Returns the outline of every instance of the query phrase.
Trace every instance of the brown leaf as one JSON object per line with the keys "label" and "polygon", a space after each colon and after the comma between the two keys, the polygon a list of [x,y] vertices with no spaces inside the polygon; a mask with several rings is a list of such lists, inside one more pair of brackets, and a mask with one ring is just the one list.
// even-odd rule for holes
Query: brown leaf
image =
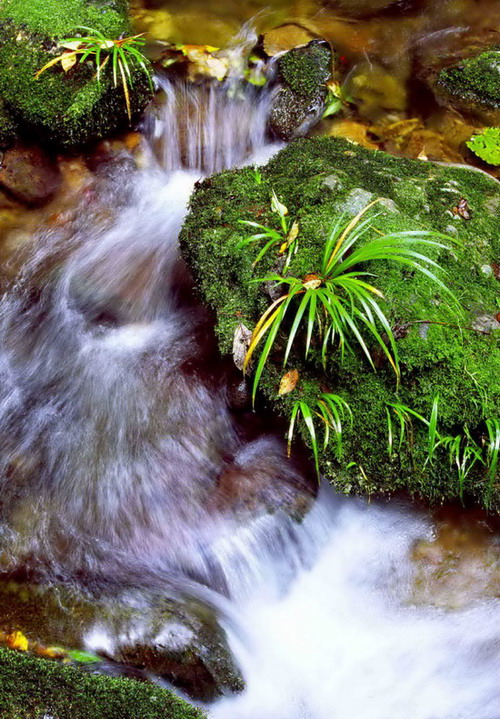
{"label": "brown leaf", "polygon": [[294,390],[296,386],[299,379],[299,372],[295,369],[287,372],[282,378],[280,382],[279,392],[278,393],[280,397],[287,394]]}

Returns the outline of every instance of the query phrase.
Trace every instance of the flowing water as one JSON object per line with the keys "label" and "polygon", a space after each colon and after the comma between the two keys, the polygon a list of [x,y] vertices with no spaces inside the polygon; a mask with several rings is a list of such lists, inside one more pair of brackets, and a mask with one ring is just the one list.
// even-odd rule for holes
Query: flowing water
{"label": "flowing water", "polygon": [[[247,162],[263,161],[279,148],[268,141],[265,129],[269,96],[251,89],[228,100],[225,88],[197,89],[160,79],[165,100],[148,123],[150,142],[143,150],[139,169],[124,155],[103,168],[69,226],[41,228],[24,254],[22,270],[0,304],[0,433],[2,437],[0,477],[2,561],[6,571],[22,568],[47,581],[111,582],[162,592],[181,587],[215,605],[248,687],[241,696],[223,698],[209,708],[209,715],[221,719],[500,719],[500,601],[487,594],[477,597],[463,590],[462,602],[446,608],[418,598],[418,566],[411,555],[417,543],[435,540],[435,523],[429,514],[402,504],[374,504],[337,497],[325,486],[302,523],[293,522],[285,511],[263,512],[262,506],[291,503],[309,485],[300,468],[286,460],[283,441],[262,425],[247,433],[247,415],[238,416],[229,406],[231,372],[217,359],[209,319],[193,298],[190,278],[178,255],[177,238],[195,181],[204,174]],[[263,489],[252,507],[246,494],[255,485]],[[87,648],[100,649],[95,633],[87,637]]]}

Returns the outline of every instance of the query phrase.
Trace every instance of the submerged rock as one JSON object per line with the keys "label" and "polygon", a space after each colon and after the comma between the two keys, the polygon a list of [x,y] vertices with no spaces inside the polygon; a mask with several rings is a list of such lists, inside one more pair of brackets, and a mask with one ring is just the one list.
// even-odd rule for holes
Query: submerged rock
{"label": "submerged rock", "polygon": [[224,631],[219,624],[214,610],[195,599],[172,600],[135,591],[120,591],[114,598],[108,595],[97,599],[70,589],[21,584],[5,580],[0,582],[0,630],[10,632],[20,629],[29,641],[46,645],[60,645],[66,648],[89,650],[107,659],[140,669],[150,671],[164,678],[193,698],[208,701],[221,695],[242,691],[244,686],[243,680],[230,652]]}
{"label": "submerged rock", "polygon": [[[264,370],[261,390],[286,421],[296,400],[312,401],[320,392],[331,391],[346,399],[353,412],[353,430],[344,427],[342,460],[337,459],[334,448],[322,452],[321,471],[343,491],[392,492],[404,488],[438,502],[467,492],[486,504],[500,503],[498,487],[478,461],[461,485],[455,466],[444,449],[433,462],[427,462],[428,428],[415,419],[401,447],[388,452],[388,402],[399,402],[429,418],[435,397],[439,395],[439,432],[455,437],[465,426],[480,446],[487,441],[484,420],[497,418],[500,404],[500,351],[498,331],[480,332],[473,325],[478,316],[496,317],[499,281],[492,274],[486,275],[481,268],[498,261],[500,230],[500,184],[486,174],[465,167],[447,167],[426,162],[395,158],[378,151],[367,150],[340,139],[320,138],[293,142],[261,170],[263,180],[258,185],[250,169],[225,172],[198,185],[181,237],[181,249],[194,274],[201,297],[216,313],[220,350],[230,354],[239,316],[251,329],[272,301],[255,279],[275,270],[275,255],[270,250],[254,269],[256,250],[251,244],[239,249],[238,244],[248,231],[238,220],[250,220],[278,229],[277,215],[270,210],[273,190],[300,226],[298,252],[292,257],[288,273],[299,278],[318,271],[327,234],[342,211],[351,217],[370,201],[385,197],[374,225],[377,232],[427,230],[447,233],[452,251],[425,246],[424,251],[448,273],[440,275],[464,307],[464,318],[443,289],[410,267],[379,261],[367,270],[376,273],[373,282],[388,300],[383,305],[396,336],[402,376],[399,388],[388,363],[372,344],[375,373],[359,350],[340,361],[340,353],[332,347],[326,372],[322,368],[319,348],[313,344],[311,360],[305,364],[299,342],[286,367],[300,371],[297,387],[285,396],[277,397],[283,371],[281,349],[286,341],[285,333]],[[311,443],[304,428],[303,441]]]}
{"label": "submerged rock", "polygon": [[[123,86],[114,87],[111,68],[105,68],[101,74],[101,83],[97,81],[95,64],[92,60],[82,64],[78,63],[66,73],[59,64],[47,70],[36,81],[35,74],[45,65],[62,53],[57,41],[83,33],[81,25],[101,31],[107,37],[116,38],[123,34],[132,34],[126,13],[127,3],[116,0],[111,2],[76,0],[49,0],[36,4],[28,0],[6,0],[0,6],[0,91],[6,110],[25,131],[37,133],[38,137],[66,146],[77,146],[110,133],[127,125],[128,119]],[[132,119],[137,120],[151,96],[146,74],[133,65],[133,87],[130,93]]]}
{"label": "submerged rock", "polygon": [[441,71],[434,85],[435,91],[439,98],[447,104],[480,117],[494,124],[500,123],[500,46],[495,46],[473,57],[463,60],[454,66]]}
{"label": "submerged rock", "polygon": [[304,134],[320,119],[324,109],[327,92],[326,84],[331,77],[332,71],[333,54],[328,42],[321,40],[313,40],[304,46],[295,48],[283,54],[277,61],[279,89],[270,109],[270,128],[280,139],[289,140]]}
{"label": "submerged rock", "polygon": [[0,174],[0,185],[19,201],[28,205],[41,205],[50,200],[61,185],[61,173],[55,160],[38,147],[32,146],[24,146],[19,144],[7,150],[1,157]]}

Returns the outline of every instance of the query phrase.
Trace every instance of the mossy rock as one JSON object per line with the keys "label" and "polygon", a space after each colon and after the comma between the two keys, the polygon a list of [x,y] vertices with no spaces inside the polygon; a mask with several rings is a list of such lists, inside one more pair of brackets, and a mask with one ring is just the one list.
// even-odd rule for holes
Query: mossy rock
{"label": "mossy rock", "polygon": [[104,658],[120,664],[153,673],[164,678],[193,699],[207,701],[244,690],[244,682],[229,648],[224,630],[220,627],[215,611],[195,599],[173,599],[135,590],[108,592],[104,590],[96,596],[73,587],[26,584],[0,578],[0,631],[9,633],[20,629],[31,644],[46,646],[57,645],[68,649],[87,650],[90,636],[99,635],[99,642],[91,648]]}
{"label": "mossy rock", "polygon": [[37,658],[15,651],[0,648],[0,714],[3,719],[41,719],[49,716],[53,719],[202,719],[206,715],[162,687],[124,678],[114,678],[93,674],[51,661]]}
{"label": "mossy rock", "polygon": [[271,106],[269,123],[272,131],[281,139],[288,140],[306,133],[321,117],[327,95],[326,83],[332,76],[333,53],[328,43],[318,38],[302,47],[297,47],[283,54],[277,61],[278,73],[278,81],[281,85]]}
{"label": "mossy rock", "polygon": [[[25,132],[36,133],[40,139],[68,147],[78,146],[110,134],[129,124],[123,89],[119,83],[115,89],[110,66],[103,71],[100,84],[96,80],[94,63],[77,64],[67,73],[58,65],[47,70],[36,80],[35,73],[62,52],[57,46],[58,40],[84,33],[80,26],[95,28],[107,37],[117,39],[122,33],[130,34],[131,30],[127,15],[127,3],[118,1],[54,0],[35,2],[28,0],[4,0],[0,7],[0,95],[7,111]],[[133,71],[133,87],[131,91],[132,117],[136,122],[151,97],[147,75],[136,67]]]}
{"label": "mossy rock", "polygon": [[462,61],[458,65],[442,70],[439,75],[435,88],[437,92],[447,103],[469,112],[477,115],[494,124],[500,123],[500,46],[495,46],[480,54]]}
{"label": "mossy rock", "polygon": [[[492,488],[478,464],[462,488],[444,450],[432,463],[426,463],[427,429],[415,421],[400,450],[388,451],[387,402],[400,402],[429,418],[435,396],[439,395],[439,432],[456,435],[465,425],[479,443],[484,436],[486,419],[498,418],[500,403],[500,354],[498,324],[495,319],[500,287],[494,271],[500,258],[500,184],[485,174],[471,169],[395,158],[381,152],[363,149],[338,138],[297,140],[282,151],[262,169],[262,182],[257,184],[251,168],[226,172],[199,183],[191,202],[191,210],[181,234],[181,249],[195,276],[201,298],[214,310],[221,352],[231,353],[234,333],[241,322],[251,328],[272,301],[255,279],[276,268],[276,258],[269,252],[255,269],[252,264],[258,251],[253,244],[238,250],[237,243],[249,233],[239,220],[256,221],[278,229],[278,217],[269,210],[272,189],[300,224],[299,247],[288,272],[298,278],[318,271],[326,234],[341,212],[353,216],[372,199],[386,198],[374,225],[379,232],[423,229],[446,233],[462,243],[451,252],[434,248],[426,251],[444,270],[438,273],[466,308],[462,319],[443,291],[423,274],[381,261],[369,268],[388,301],[383,307],[397,333],[402,375],[399,389],[393,372],[372,347],[378,368],[375,373],[360,353],[348,355],[342,364],[337,353],[332,352],[326,373],[322,369],[318,349],[305,365],[302,352],[292,355],[287,369],[298,368],[301,381],[289,395],[277,397],[283,367],[271,357],[263,376],[262,393],[286,419],[296,399],[312,400],[323,390],[339,393],[350,404],[355,419],[352,431],[345,427],[343,458],[338,462],[332,447],[321,454],[321,470],[340,490],[389,494],[404,489],[438,503],[468,493],[489,506],[500,505],[498,484]],[[457,212],[461,198],[467,201],[469,220]],[[279,359],[286,339],[284,334],[277,346]]]}

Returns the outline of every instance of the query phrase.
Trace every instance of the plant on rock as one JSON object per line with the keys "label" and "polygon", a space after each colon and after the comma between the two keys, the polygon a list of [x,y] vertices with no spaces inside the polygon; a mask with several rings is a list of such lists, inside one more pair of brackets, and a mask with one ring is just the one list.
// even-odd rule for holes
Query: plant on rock
{"label": "plant on rock", "polygon": [[336,439],[336,455],[339,460],[342,454],[342,423],[347,412],[352,423],[352,412],[347,402],[341,396],[331,393],[322,393],[316,401],[313,407],[304,400],[298,400],[293,404],[288,434],[288,454],[290,454],[296,424],[298,420],[303,419],[310,438],[315,462],[316,472],[320,477],[319,460],[319,451],[318,438],[319,432],[316,427],[318,417],[320,421],[319,425],[324,437],[323,444],[324,450],[329,444],[332,430]]}
{"label": "plant on rock", "polygon": [[465,484],[466,479],[476,465],[483,465],[488,486],[485,503],[488,508],[497,475],[497,471],[500,452],[500,421],[496,419],[486,419],[484,430],[479,437],[474,438],[466,424],[461,432],[451,435],[442,435],[438,430],[438,418],[439,396],[435,395],[429,420],[413,409],[401,403],[389,402],[387,407],[388,449],[390,457],[394,455],[394,436],[392,414],[396,415],[399,426],[399,434],[398,451],[400,451],[405,437],[409,440],[410,448],[413,444],[413,433],[412,418],[427,427],[427,456],[424,464],[432,463],[440,448],[445,450],[448,458],[449,464],[456,469],[459,488],[459,495],[463,499]]}
{"label": "plant on rock", "polygon": [[131,119],[131,112],[130,91],[133,87],[133,72],[134,66],[139,67],[147,76],[151,89],[153,89],[152,77],[148,62],[140,49],[145,43],[143,34],[115,39],[106,38],[102,33],[95,29],[82,26],[78,29],[85,30],[92,34],[80,37],[63,38],[57,45],[64,49],[63,53],[46,64],[35,75],[36,80],[48,69],[60,63],[64,71],[68,72],[77,62],[81,64],[90,59],[94,61],[96,68],[96,77],[99,85],[102,74],[106,67],[110,67],[113,77],[113,85],[116,89],[120,83],[123,89],[129,122]]}
{"label": "plant on rock", "polygon": [[[380,213],[371,216],[368,211],[381,200],[374,200],[348,222],[344,214],[338,218],[325,240],[320,265],[302,277],[272,272],[254,281],[286,289],[264,312],[255,326],[244,362],[244,371],[248,370],[258,348],[262,346],[255,368],[252,395],[254,403],[264,369],[275,346],[282,348],[283,364],[285,368],[299,337],[306,360],[314,347],[317,356],[326,371],[331,351],[338,349],[343,361],[346,350],[352,352],[357,347],[375,370],[375,364],[370,346],[373,342],[386,358],[393,370],[399,384],[400,370],[398,351],[394,331],[383,307],[384,295],[373,283],[372,264],[382,260],[405,265],[409,270],[421,272],[455,301],[453,294],[434,271],[441,269],[438,263],[422,251],[426,248],[451,250],[440,233],[425,231],[405,231],[381,233],[372,225]],[[324,433],[324,448],[329,444],[332,432],[337,438],[336,455],[340,457],[342,442],[342,418],[350,409],[346,401],[333,393],[323,392],[311,402],[301,398],[293,404],[288,437],[290,447],[297,421],[303,420],[312,448],[316,469],[319,475],[318,417]],[[280,216],[281,232],[250,222],[243,223],[258,228],[260,232],[240,242],[238,248],[266,239],[266,243],[257,256],[254,265],[279,246],[279,255],[292,246],[295,254],[298,224],[294,223],[291,230],[287,209],[273,192],[272,207]],[[283,270],[288,268],[289,256]],[[296,226],[296,235],[291,231]]]}
{"label": "plant on rock", "polygon": [[450,250],[449,246],[440,241],[445,237],[436,232],[408,231],[389,233],[365,239],[377,215],[367,218],[363,217],[378,200],[368,205],[345,225],[345,215],[339,218],[325,241],[322,261],[316,272],[311,272],[303,277],[288,276],[272,273],[255,281],[261,283],[270,282],[287,287],[287,292],[273,302],[260,318],[254,330],[243,368],[247,370],[258,346],[265,340],[254,374],[253,393],[254,401],[264,367],[285,320],[291,316],[291,325],[282,364],[286,365],[300,328],[306,326],[305,357],[310,353],[313,337],[320,339],[322,364],[326,367],[330,347],[338,346],[343,357],[346,349],[352,351],[353,342],[361,349],[371,366],[375,369],[367,335],[371,336],[388,360],[398,379],[400,374],[398,353],[393,330],[381,304],[385,296],[367,279],[374,276],[364,268],[379,260],[387,260],[405,265],[426,275],[445,292],[451,295],[450,290],[428,267],[440,268],[438,263],[418,250],[423,246]]}

